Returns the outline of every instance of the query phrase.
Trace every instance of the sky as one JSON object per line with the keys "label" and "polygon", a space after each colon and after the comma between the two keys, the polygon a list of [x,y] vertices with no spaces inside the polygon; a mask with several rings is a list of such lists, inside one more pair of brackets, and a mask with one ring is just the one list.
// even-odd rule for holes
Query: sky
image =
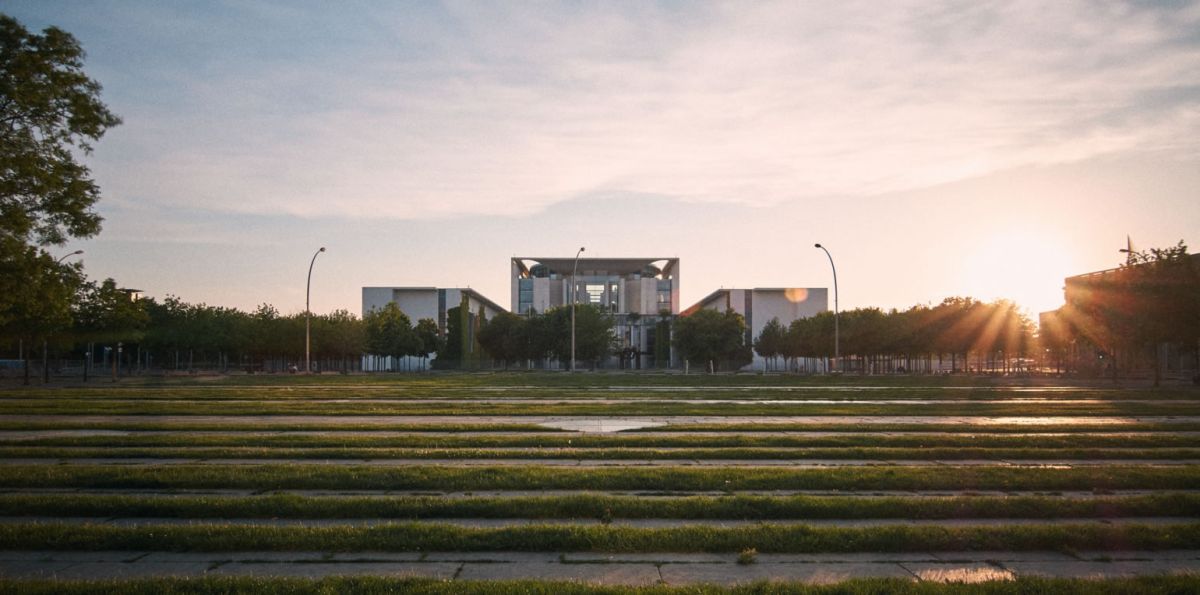
{"label": "sky", "polygon": [[109,131],[85,160],[102,189],[103,232],[61,250],[83,249],[86,272],[155,295],[246,309],[269,302],[285,313],[303,311],[309,258],[325,245],[312,273],[312,310],[360,312],[362,286],[470,286],[503,305],[509,303],[511,256],[571,256],[580,245],[597,257],[678,257],[684,307],[721,287],[831,287],[829,260],[813,244],[825,244],[837,265],[840,307],[904,308],[953,296],[1014,300],[1032,314],[1061,305],[1063,276],[1119,266],[1127,235],[1140,250],[1183,242],[1200,252],[1200,1],[740,2],[379,2],[79,0],[7,0],[0,9],[35,30],[54,25],[75,34],[88,54],[84,69],[103,85],[103,99],[125,122]]}

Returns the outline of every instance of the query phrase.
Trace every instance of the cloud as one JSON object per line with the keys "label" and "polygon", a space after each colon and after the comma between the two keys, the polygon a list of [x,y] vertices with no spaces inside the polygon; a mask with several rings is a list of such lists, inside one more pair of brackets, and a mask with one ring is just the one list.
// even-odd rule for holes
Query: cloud
{"label": "cloud", "polygon": [[707,5],[482,3],[450,4],[434,9],[257,9],[244,15],[245,35],[228,31],[206,46],[203,22],[184,29],[185,51],[163,36],[156,67],[169,72],[180,51],[212,53],[195,72],[152,77],[169,88],[119,107],[127,123],[101,144],[96,167],[107,194],[138,201],[238,213],[357,218],[435,218],[471,214],[525,214],[577,197],[614,192],[654,194],[682,200],[767,205],[813,197],[870,195],[920,188],[1022,166],[1069,162],[1107,154],[1160,151],[1179,160],[1200,157],[1200,6],[1067,2],[888,3],[724,4]]}

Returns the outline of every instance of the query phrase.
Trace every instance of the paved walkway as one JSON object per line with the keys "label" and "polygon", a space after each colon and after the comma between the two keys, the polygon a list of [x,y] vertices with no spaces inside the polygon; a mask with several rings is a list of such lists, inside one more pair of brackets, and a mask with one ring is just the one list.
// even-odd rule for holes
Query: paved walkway
{"label": "paved walkway", "polygon": [[66,422],[85,424],[159,424],[182,423],[186,424],[241,425],[260,427],[295,424],[360,425],[461,424],[507,425],[607,419],[623,422],[645,422],[670,425],[687,424],[860,424],[866,426],[877,424],[944,424],[960,426],[1027,425],[1033,430],[1040,425],[1119,425],[1137,423],[1200,423],[1200,416],[1030,416],[1026,417],[958,416],[831,415],[827,416],[687,416],[531,415],[527,416],[445,415],[118,415],[16,414],[4,416],[4,421],[31,423]]}
{"label": "paved walkway", "polygon": [[[182,428],[165,430],[119,430],[85,429],[31,430],[0,430],[0,442],[9,441],[13,442],[53,438],[150,436],[257,437],[297,436],[326,438],[363,437],[383,439],[406,437],[448,438],[503,437],[510,436],[552,438],[571,437],[580,430],[467,432],[437,431],[359,430],[261,430],[254,428],[232,428],[228,430],[192,430]],[[892,431],[870,432],[804,431],[785,430],[770,432],[770,437],[819,438],[835,437],[849,439],[871,437],[937,438],[970,436],[976,438],[1088,438],[1092,437],[1121,438],[1185,437],[1200,439],[1200,431],[1090,432],[962,432]],[[685,437],[729,438],[763,436],[764,432],[748,431],[655,431],[651,433],[627,433],[622,436],[644,437],[648,439]]]}
{"label": "paved walkway", "polygon": [[201,553],[137,552],[0,552],[0,577],[21,578],[96,579],[165,576],[273,576],[316,577],[345,575],[418,576],[459,580],[544,579],[627,585],[714,583],[727,585],[763,580],[832,583],[852,578],[887,577],[927,581],[963,581],[1002,580],[1022,576],[1076,577],[1116,577],[1200,572],[1200,550],[1178,550],[1153,552],[1082,552],[1075,556],[1052,552],[934,552],[788,555],[760,553],[753,564],[737,564],[737,554],[632,554],[471,552],[457,553],[419,553],[229,552]]}
{"label": "paved walkway", "polygon": [[[760,405],[782,404],[793,405],[956,405],[1021,404],[1166,404],[1190,405],[1191,401],[1183,398],[1169,399],[1118,399],[1032,397],[1022,398],[873,398],[808,398],[801,396],[768,399],[754,396],[719,398],[696,398],[686,397],[664,398],[647,397],[613,398],[598,396],[510,397],[491,397],[465,396],[452,398],[434,397],[353,397],[336,398],[299,396],[252,398],[157,397],[131,398],[124,396],[89,396],[80,397],[90,402],[102,402],[108,404],[170,403],[255,404],[343,404],[354,403],[393,404],[431,404],[450,405],[473,404],[526,404],[549,405],[584,404],[727,404]],[[0,392],[0,407],[6,402],[34,403],[48,400],[23,396],[4,396]]]}

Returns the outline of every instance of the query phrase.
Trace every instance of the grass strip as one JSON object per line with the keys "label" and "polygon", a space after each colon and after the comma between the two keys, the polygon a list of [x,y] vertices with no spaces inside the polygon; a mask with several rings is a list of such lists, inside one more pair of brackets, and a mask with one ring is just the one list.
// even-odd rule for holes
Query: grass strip
{"label": "grass strip", "polygon": [[921,460],[925,461],[942,460],[1153,460],[1160,461],[1200,459],[1200,449],[1161,448],[1155,449],[1083,448],[979,448],[957,447],[907,448],[844,447],[840,448],[671,448],[657,449],[635,448],[530,448],[496,449],[459,448],[445,449],[199,447],[174,447],[152,448],[128,447],[0,447],[0,458],[105,459],[115,458],[232,459],[488,459],[653,460]]}
{"label": "grass strip", "polygon": [[960,423],[956,424],[936,423],[876,423],[854,424],[816,423],[684,423],[624,430],[624,434],[650,434],[662,432],[719,432],[742,433],[810,432],[862,432],[868,430],[874,432],[922,432],[1011,434],[1052,433],[1086,434],[1093,433],[1192,432],[1200,431],[1200,423],[1187,421],[1177,422],[1139,422],[1124,423]]}
{"label": "grass strip", "polygon": [[115,401],[11,399],[0,403],[0,414],[76,415],[372,415],[509,415],[513,416],[538,415],[628,416],[632,415],[721,416],[787,416],[800,415],[821,416],[844,415],[878,416],[885,415],[910,416],[1008,416],[1015,417],[1048,416],[1200,416],[1200,403],[1190,400],[1167,403],[1132,402],[1084,403],[982,403],[828,404],[781,403],[501,403],[457,402],[438,403],[318,402],[297,401],[279,402],[246,401],[230,402],[206,402],[183,399],[171,401]]}
{"label": "grass strip", "polygon": [[665,436],[649,434],[612,435],[582,435],[570,433],[555,436],[514,434],[460,435],[339,435],[263,433],[259,434],[231,433],[203,435],[179,433],[111,436],[56,436],[34,437],[0,443],[28,447],[142,447],[233,447],[238,446],[310,448],[482,448],[494,447],[584,448],[836,448],[864,447],[915,448],[944,447],[1044,449],[1049,448],[1177,448],[1200,447],[1200,435],[1104,435],[1082,434],[1060,435],[918,434],[896,436],[877,433],[863,433],[828,435],[729,434],[725,435],[677,435]]}
{"label": "grass strip", "polygon": [[[410,432],[479,433],[561,432],[574,435],[571,431],[534,424],[522,424],[406,423],[273,423],[265,427],[259,423],[222,423],[179,421],[164,422],[152,421],[78,421],[65,417],[60,420],[6,421],[0,419],[0,431],[102,430],[107,431],[171,431],[186,432],[209,431],[234,432],[335,431],[386,432]],[[1162,431],[1147,426],[1146,431]],[[1200,424],[1195,425],[1200,431]],[[1173,427],[1168,425],[1166,431]]]}
{"label": "grass strip", "polygon": [[429,465],[396,467],[286,464],[260,465],[211,465],[131,466],[95,465],[0,465],[0,487],[50,488],[55,487],[152,489],[220,488],[269,490],[280,489],[363,489],[452,491],[566,489],[676,491],[730,491],[780,489],[835,490],[1031,490],[1200,489],[1200,465],[1166,467],[1114,465],[1060,468],[985,466],[950,467],[942,465],[893,467],[881,466],[797,469],[761,467],[724,468],[676,467],[569,468],[540,466],[484,466],[460,467]]}
{"label": "grass strip", "polygon": [[457,518],[606,519],[860,519],[899,518],[911,519],[1032,518],[1194,517],[1200,509],[1200,495],[1176,493],[1094,498],[1061,498],[1050,496],[846,497],[828,496],[698,496],[645,498],[634,496],[594,494],[546,496],[444,498],[435,496],[353,496],[341,497],[276,494],[256,496],[179,496],[40,494],[0,494],[0,516],[104,516],[182,518],[256,518],[337,519],[374,518],[411,519]]}
{"label": "grass strip", "polygon": [[925,582],[892,578],[852,579],[831,584],[811,584],[795,582],[760,582],[735,586],[699,585],[671,586],[613,586],[561,581],[449,581],[427,578],[361,577],[331,577],[316,579],[273,577],[231,577],[163,578],[85,581],[0,579],[0,592],[34,595],[220,595],[250,593],[262,595],[328,595],[334,593],[356,593],[362,595],[391,595],[397,593],[420,595],[825,595],[877,595],[885,593],[899,595],[1025,595],[1037,593],[1053,593],[1061,595],[1093,595],[1098,592],[1119,595],[1190,595],[1200,590],[1200,575],[1176,575],[1097,579],[1022,577],[1010,581],[994,581],[972,584]]}
{"label": "grass strip", "polygon": [[[523,432],[561,432],[569,436],[581,436],[576,432],[534,424],[397,423],[360,423],[351,418],[330,417],[330,421],[271,423],[267,427],[261,423],[170,421],[78,421],[64,415],[62,419],[18,421],[0,420],[0,431],[34,431],[67,430],[211,432],[373,432],[441,432],[449,434],[464,432],[512,433]],[[839,432],[851,434],[871,433],[942,433],[972,435],[995,434],[1065,433],[1070,434],[1118,433],[1126,434],[1200,431],[1200,422],[1132,422],[1119,424],[1006,424],[881,423],[859,424],[829,423],[713,423],[675,424],[621,431],[620,437],[667,432],[710,432],[759,434],[786,432]]]}
{"label": "grass strip", "polygon": [[527,525],[497,528],[473,528],[434,523],[404,522],[372,526],[309,527],[219,524],[114,526],[85,524],[27,523],[0,525],[0,549],[96,551],[115,550],[174,551],[537,551],[629,553],[642,552],[738,552],[752,547],[762,553],[829,553],[917,551],[1135,550],[1200,549],[1200,523],[1158,526],[1136,524],[1100,525],[1093,523],[1044,525],[956,527],[897,525],[865,528],[815,527],[804,525],[760,525],[730,529],[705,526],[688,526],[650,529],[607,525]]}

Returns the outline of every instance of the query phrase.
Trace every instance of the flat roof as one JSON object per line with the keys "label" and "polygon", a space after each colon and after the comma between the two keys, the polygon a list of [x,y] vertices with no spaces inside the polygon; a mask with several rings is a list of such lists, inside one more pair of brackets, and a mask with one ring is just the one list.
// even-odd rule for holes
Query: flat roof
{"label": "flat roof", "polygon": [[[640,272],[648,265],[660,262],[666,263],[661,268],[664,273],[672,273],[674,268],[679,262],[679,257],[641,257],[619,258],[590,258],[582,257],[578,259],[579,270],[602,270],[615,274],[628,274]],[[525,261],[531,261],[544,266],[552,272],[563,274],[571,274],[577,260],[572,257],[513,257],[512,261],[518,265],[523,273],[527,273],[531,267],[527,265]]]}
{"label": "flat roof", "polygon": [[373,289],[384,289],[394,291],[434,291],[454,289],[466,293],[484,303],[488,306],[498,311],[507,312],[508,310],[480,293],[472,288],[450,287],[451,288],[428,286],[363,286],[362,290]]}
{"label": "flat roof", "polygon": [[[701,309],[706,305],[716,300],[723,295],[733,291],[742,290],[739,288],[721,288],[712,292],[691,306],[682,311],[681,315],[686,316],[691,314]],[[798,289],[802,289],[806,291],[821,290],[829,291],[827,287],[811,287],[807,288],[791,287],[772,287],[770,288],[754,288],[744,289],[744,291],[759,292],[785,292]]]}

